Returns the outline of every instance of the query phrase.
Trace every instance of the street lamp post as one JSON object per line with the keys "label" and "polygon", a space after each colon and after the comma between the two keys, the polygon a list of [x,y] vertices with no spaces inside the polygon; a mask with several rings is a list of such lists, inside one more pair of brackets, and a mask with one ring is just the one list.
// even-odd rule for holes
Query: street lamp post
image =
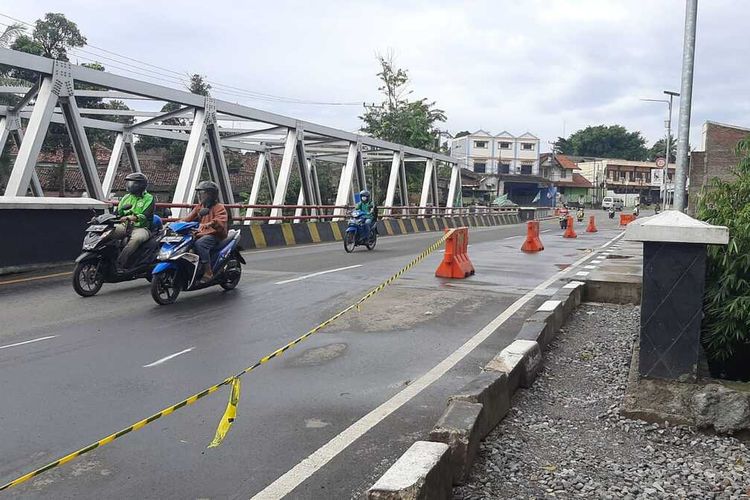
{"label": "street lamp post", "polygon": [[668,175],[668,169],[670,161],[671,151],[671,125],[673,102],[673,97],[679,97],[681,93],[666,90],[662,92],[670,97],[667,99],[640,99],[641,101],[656,102],[662,102],[668,104],[668,116],[665,122],[666,131],[665,148],[665,166],[663,167],[662,180],[662,185],[660,189],[662,196],[664,206],[662,207],[666,210],[669,204],[668,197],[669,196],[667,183]]}

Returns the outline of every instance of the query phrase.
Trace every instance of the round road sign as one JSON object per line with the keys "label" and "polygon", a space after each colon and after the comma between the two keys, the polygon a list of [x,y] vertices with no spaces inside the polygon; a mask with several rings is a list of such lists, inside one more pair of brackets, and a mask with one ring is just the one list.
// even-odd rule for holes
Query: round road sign
{"label": "round road sign", "polygon": [[666,165],[666,161],[665,159],[660,157],[656,159],[656,166],[662,168]]}

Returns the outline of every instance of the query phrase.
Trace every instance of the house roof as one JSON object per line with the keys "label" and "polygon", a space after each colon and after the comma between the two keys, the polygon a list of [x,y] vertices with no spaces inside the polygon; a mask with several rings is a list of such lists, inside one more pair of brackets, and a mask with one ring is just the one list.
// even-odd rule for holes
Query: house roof
{"label": "house roof", "polygon": [[555,185],[559,186],[568,187],[574,187],[589,188],[593,187],[593,184],[580,174],[573,172],[571,180],[562,181],[556,181]]}
{"label": "house roof", "polygon": [[540,139],[536,136],[527,131],[527,132],[518,137],[520,139],[534,139],[538,140]]}
{"label": "house roof", "polygon": [[492,134],[482,129],[478,129],[478,130],[472,133],[471,136],[481,136],[492,137]]}
{"label": "house roof", "polygon": [[[580,170],[577,164],[567,156],[562,154],[556,154],[555,156],[556,162],[559,166],[565,169],[572,170]],[[546,162],[550,157],[552,153],[542,153],[540,156],[540,163]]]}

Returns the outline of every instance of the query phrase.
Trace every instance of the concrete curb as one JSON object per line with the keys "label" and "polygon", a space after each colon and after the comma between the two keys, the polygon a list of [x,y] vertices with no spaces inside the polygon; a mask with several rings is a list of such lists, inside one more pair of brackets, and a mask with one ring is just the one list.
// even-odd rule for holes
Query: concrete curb
{"label": "concrete curb", "polygon": [[[446,465],[440,460],[435,459],[434,451],[415,446],[416,442],[368,492],[369,499],[444,498],[449,497],[404,496],[404,488],[391,496],[373,496],[373,494],[384,495],[381,483],[386,476],[420,477],[421,485],[418,492],[440,491],[446,481],[456,485],[462,484],[467,480],[480,443],[497,425],[510,410],[512,397],[519,388],[527,388],[531,386],[542,367],[542,352],[549,344],[572,312],[581,304],[584,294],[584,282],[570,281],[555,292],[552,298],[544,302],[524,323],[514,341],[499,353],[485,367],[483,372],[448,399],[448,406],[429,435],[429,439],[446,446]],[[431,464],[428,470],[422,469],[411,471],[419,466],[406,464]]]}
{"label": "concrete curb", "polygon": [[449,446],[443,443],[424,441],[416,441],[398,460],[367,492],[367,499],[372,500],[439,500],[452,498],[452,488]]}

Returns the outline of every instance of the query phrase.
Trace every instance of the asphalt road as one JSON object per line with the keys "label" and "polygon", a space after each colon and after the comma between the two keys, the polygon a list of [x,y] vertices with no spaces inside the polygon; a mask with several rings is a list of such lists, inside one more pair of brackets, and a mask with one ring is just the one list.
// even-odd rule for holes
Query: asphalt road
{"label": "asphalt road", "polygon": [[[519,252],[526,225],[471,229],[469,254],[478,273],[469,279],[447,281],[433,277],[441,256],[438,251],[391,286],[329,328],[243,378],[237,421],[220,448],[207,449],[228,399],[227,389],[5,493],[7,498],[227,498],[274,497],[289,491],[288,498],[357,498],[416,439],[423,438],[444,409],[446,398],[478,373],[483,365],[512,340],[524,318],[560,285],[557,274],[621,232],[600,212],[596,212],[601,232],[590,234],[579,227],[577,240],[563,239],[556,221],[542,222],[544,251],[533,255]],[[347,255],[339,243],[247,252],[242,281],[236,291],[222,292],[218,287],[181,295],[175,305],[161,308],[152,301],[146,281],[105,286],[98,296],[85,300],[74,294],[67,275],[0,284],[0,482],[4,482],[103,437],[215,383],[248,366],[346,306],[392,274],[440,236],[437,232],[381,239],[372,253],[360,248]],[[426,383],[432,370],[523,296],[522,306],[481,343]],[[326,459],[304,460],[329,442]],[[375,419],[370,412],[383,405],[384,415]],[[340,434],[354,424],[357,433]],[[583,265],[568,273],[584,272]]]}

